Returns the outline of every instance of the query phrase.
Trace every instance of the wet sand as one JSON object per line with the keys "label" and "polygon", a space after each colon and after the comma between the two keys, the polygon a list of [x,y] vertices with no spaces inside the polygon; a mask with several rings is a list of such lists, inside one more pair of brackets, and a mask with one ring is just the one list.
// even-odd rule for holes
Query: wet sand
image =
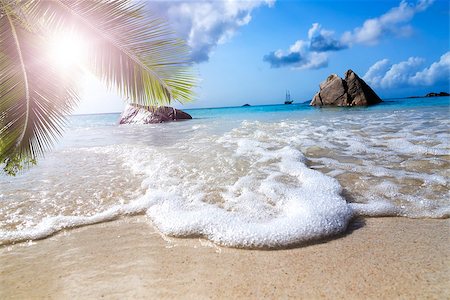
{"label": "wet sand", "polygon": [[62,232],[44,240],[0,247],[0,299],[63,298],[107,298],[112,299],[135,298],[193,298],[197,299],[214,298],[369,298],[432,298],[439,299],[450,298],[450,220],[429,220],[398,218],[370,218],[354,223],[347,234],[335,239],[298,248],[273,251],[231,249],[216,246],[204,240],[192,239],[162,239],[143,215]]}

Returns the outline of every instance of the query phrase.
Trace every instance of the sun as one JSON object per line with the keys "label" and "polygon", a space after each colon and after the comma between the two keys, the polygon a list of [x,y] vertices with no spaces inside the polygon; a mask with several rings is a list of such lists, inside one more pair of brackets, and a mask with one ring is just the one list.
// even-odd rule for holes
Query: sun
{"label": "sun", "polygon": [[80,66],[84,64],[86,60],[87,51],[87,47],[86,43],[83,38],[79,35],[71,32],[62,32],[54,35],[51,39],[49,46],[49,51],[50,59],[58,69],[65,70],[69,69],[75,66]]}

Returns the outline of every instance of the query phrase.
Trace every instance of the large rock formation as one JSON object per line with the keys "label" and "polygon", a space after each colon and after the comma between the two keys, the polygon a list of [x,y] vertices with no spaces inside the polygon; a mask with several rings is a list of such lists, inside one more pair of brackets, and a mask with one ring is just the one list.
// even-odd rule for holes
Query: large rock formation
{"label": "large rock formation", "polygon": [[136,104],[131,104],[126,107],[120,118],[119,123],[122,124],[150,124],[167,122],[188,119],[193,119],[190,115],[180,110],[170,107],[163,106],[161,107],[154,107],[144,106]]}
{"label": "large rock formation", "polygon": [[340,78],[338,75],[334,74],[330,75],[325,81],[320,84],[320,90],[313,98],[310,105],[315,106],[366,106],[376,104],[382,102],[379,96],[355,73],[351,70],[348,70],[345,75],[345,79]]}

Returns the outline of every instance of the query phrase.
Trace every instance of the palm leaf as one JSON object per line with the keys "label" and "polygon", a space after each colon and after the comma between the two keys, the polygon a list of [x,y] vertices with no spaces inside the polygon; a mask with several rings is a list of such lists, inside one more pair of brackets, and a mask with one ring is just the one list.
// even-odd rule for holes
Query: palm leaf
{"label": "palm leaf", "polygon": [[31,31],[23,17],[19,8],[10,6],[7,1],[0,1],[0,124],[0,162],[5,164],[4,170],[10,174],[14,174],[25,164],[34,162],[37,156],[42,155],[53,143],[61,133],[61,127],[64,122],[64,116],[70,113],[77,96],[73,85],[54,69],[51,65],[51,59],[45,52],[45,41],[40,34]]}
{"label": "palm leaf", "polygon": [[134,102],[146,105],[164,105],[173,101],[186,102],[192,98],[192,90],[195,83],[190,71],[189,54],[184,42],[177,39],[170,33],[166,24],[157,18],[145,14],[142,6],[130,1],[122,0],[115,1],[29,0],[0,0],[0,164],[4,164],[4,170],[10,174],[14,174],[26,164],[32,163],[50,147],[61,133],[61,129],[77,98],[74,75],[70,73],[72,82],[54,68],[50,57],[45,53],[47,49],[46,40],[55,31],[66,32],[74,28],[85,37],[89,45],[89,68],[111,87],[116,87],[122,95]]}
{"label": "palm leaf", "polygon": [[86,39],[89,46],[89,68],[110,87],[116,87],[121,94],[133,102],[146,105],[165,105],[173,101],[186,102],[192,99],[192,90],[195,83],[194,78],[190,72],[189,53],[187,46],[170,32],[165,22],[149,14],[144,10],[144,6],[134,1],[123,0],[111,1],[79,1],[67,0],[37,1],[28,1],[28,14],[40,17],[44,16],[47,28],[76,28]]}

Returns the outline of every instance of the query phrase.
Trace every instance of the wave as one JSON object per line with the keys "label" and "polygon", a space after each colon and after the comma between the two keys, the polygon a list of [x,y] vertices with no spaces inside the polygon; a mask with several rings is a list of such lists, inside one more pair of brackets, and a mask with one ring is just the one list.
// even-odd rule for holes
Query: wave
{"label": "wave", "polygon": [[[368,135],[342,132],[330,125],[315,126],[307,120],[301,122],[285,120],[277,123],[243,122],[237,127],[224,133],[213,134],[202,125],[196,124],[176,139],[178,129],[174,126],[170,143],[156,142],[154,135],[147,142],[144,135],[134,134],[122,143],[97,147],[76,148],[61,154],[69,159],[60,163],[54,162],[51,170],[56,172],[64,167],[77,168],[79,174],[89,175],[94,181],[99,172],[103,175],[101,191],[111,189],[112,201],[103,203],[103,198],[79,212],[75,203],[61,202],[61,206],[72,206],[68,209],[37,215],[31,226],[25,223],[12,229],[0,228],[0,244],[44,238],[60,230],[112,220],[126,215],[145,214],[163,234],[178,237],[203,237],[221,245],[246,248],[278,248],[332,236],[344,232],[353,217],[364,216],[449,217],[450,207],[445,199],[447,179],[444,174],[427,174],[421,170],[431,163],[443,170],[446,164],[433,158],[448,155],[448,146],[438,142],[416,143],[420,136],[402,145],[395,135],[403,133],[387,131],[384,136]],[[126,201],[118,200],[127,188],[125,183],[108,186],[108,182],[119,176],[140,184],[141,194]],[[427,155],[431,157],[417,165],[416,155]],[[91,168],[82,163],[74,163],[80,156],[89,161]],[[417,191],[407,190],[418,183],[428,184]],[[101,160],[110,162],[107,168],[100,165]],[[139,143],[132,142],[136,136],[142,137]],[[64,184],[49,184],[56,189]],[[125,137],[131,128],[124,128]],[[67,155],[72,151],[78,155]]]}
{"label": "wave", "polygon": [[[344,231],[352,217],[352,209],[342,197],[340,184],[334,179],[306,167],[302,153],[290,147],[268,150],[268,145],[246,139],[240,139],[228,157],[222,157],[228,145],[219,152],[211,153],[206,159],[210,168],[217,167],[217,171],[230,178],[208,176],[208,172],[197,169],[199,164],[187,164],[189,158],[179,161],[169,155],[153,152],[148,149],[131,146],[119,146],[103,147],[86,151],[106,154],[120,157],[135,172],[144,172],[146,178],[142,184],[146,186],[147,192],[137,199],[126,204],[117,205],[91,216],[57,216],[44,218],[41,222],[31,228],[14,231],[0,231],[0,242],[4,244],[17,241],[43,238],[65,228],[69,228],[112,220],[120,216],[145,213],[162,233],[173,236],[204,237],[219,244],[234,247],[256,248],[265,247],[278,247],[333,235]],[[150,160],[136,159],[143,156],[154,158]],[[221,193],[214,193],[216,188],[220,188]]]}

